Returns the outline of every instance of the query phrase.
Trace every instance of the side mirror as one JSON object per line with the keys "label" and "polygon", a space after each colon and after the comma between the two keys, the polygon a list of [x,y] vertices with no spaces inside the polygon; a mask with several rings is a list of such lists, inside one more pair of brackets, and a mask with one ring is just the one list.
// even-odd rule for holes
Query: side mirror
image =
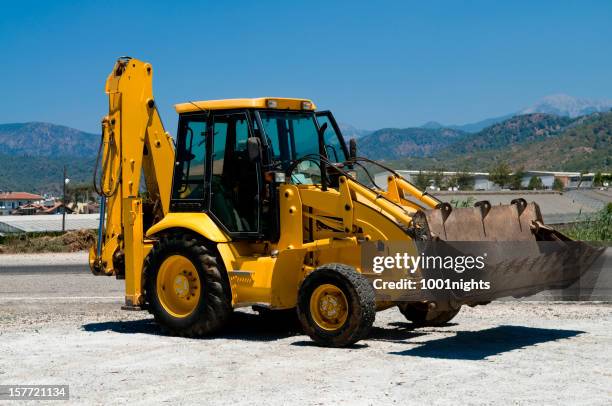
{"label": "side mirror", "polygon": [[247,139],[247,148],[249,160],[252,162],[258,162],[261,158],[262,153],[261,146],[261,140],[256,137],[251,137]]}
{"label": "side mirror", "polygon": [[357,154],[357,145],[356,140],[355,138],[351,138],[349,141],[349,157],[350,161],[354,162],[356,160]]}

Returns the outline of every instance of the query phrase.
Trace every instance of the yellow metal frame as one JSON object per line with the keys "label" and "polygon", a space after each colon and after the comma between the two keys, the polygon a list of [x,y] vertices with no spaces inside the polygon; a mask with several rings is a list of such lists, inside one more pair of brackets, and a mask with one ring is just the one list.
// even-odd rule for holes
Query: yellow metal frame
{"label": "yellow metal frame", "polygon": [[206,213],[168,213],[164,218],[147,230],[146,235],[151,237],[165,230],[172,229],[182,229],[191,231],[202,236],[207,240],[217,243],[230,241],[229,237],[222,231]]}
{"label": "yellow metal frame", "polygon": [[94,246],[90,251],[90,265],[95,273],[110,275],[116,274],[113,263],[113,254],[123,250],[125,261],[125,294],[126,306],[142,305],[142,267],[144,258],[152,248],[152,242],[144,240],[142,200],[139,196],[141,173],[143,173],[150,198],[159,202],[159,215],[163,218],[168,212],[174,162],[174,149],[172,139],[164,129],[153,98],[152,87],[153,70],[151,64],[133,59],[122,59],[117,62],[107,80],[105,90],[109,98],[109,114],[102,119],[103,164],[102,188],[107,197],[105,223],[102,250],[99,256]]}
{"label": "yellow metal frame", "polygon": [[[316,106],[311,100],[307,99],[268,97],[252,98],[230,99],[219,100],[199,101],[177,104],[175,106],[175,110],[179,113],[195,112],[203,110],[221,110],[251,108],[266,109],[271,108],[275,109],[296,110],[315,110]],[[274,107],[270,106],[269,102],[274,102]],[[308,107],[304,108],[305,102]]]}

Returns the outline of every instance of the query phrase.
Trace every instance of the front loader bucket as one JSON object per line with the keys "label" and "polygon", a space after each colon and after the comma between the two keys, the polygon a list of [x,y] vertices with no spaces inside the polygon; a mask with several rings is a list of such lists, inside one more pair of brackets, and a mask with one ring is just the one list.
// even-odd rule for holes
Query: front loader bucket
{"label": "front loader bucket", "polygon": [[[429,254],[458,256],[465,255],[486,255],[486,266],[478,274],[481,279],[490,282],[490,290],[475,289],[469,291],[453,290],[450,299],[458,304],[483,302],[507,296],[520,297],[528,296],[544,290],[565,288],[575,283],[604,251],[604,247],[595,247],[582,242],[572,240],[558,231],[544,225],[539,207],[536,203],[528,203],[523,199],[516,199],[509,205],[492,206],[487,200],[476,203],[474,208],[453,208],[447,203],[439,204],[435,209],[419,212],[413,217],[414,226],[420,230],[419,234],[426,241],[418,242]],[[461,274],[464,278],[469,275]]]}
{"label": "front loader bucket", "polygon": [[439,204],[436,209],[419,212],[415,218],[416,223],[427,228],[432,239],[439,239],[447,241],[535,241],[536,237],[533,232],[533,222],[543,223],[539,207],[536,203],[528,203],[523,199],[516,199],[509,205],[492,206],[488,201],[481,201],[476,203],[474,208],[453,208],[447,203]]}

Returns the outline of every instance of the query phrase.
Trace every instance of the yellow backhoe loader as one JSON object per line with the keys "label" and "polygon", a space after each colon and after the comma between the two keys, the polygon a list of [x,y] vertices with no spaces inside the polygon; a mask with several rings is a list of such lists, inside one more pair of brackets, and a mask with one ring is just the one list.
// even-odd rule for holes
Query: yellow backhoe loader
{"label": "yellow backhoe loader", "polygon": [[[378,300],[367,268],[362,265],[363,246],[377,242],[455,241],[567,241],[566,237],[543,224],[537,205],[519,200],[510,205],[492,207],[485,202],[474,208],[454,209],[424,192],[388,168],[387,190],[363,182],[354,172],[357,167],[380,164],[356,156],[356,145],[353,140],[347,145],[331,112],[317,110],[312,100],[272,97],[189,102],[176,105],[179,129],[174,140],[164,128],[152,92],[152,64],[124,56],[117,61],[105,84],[110,109],[102,121],[102,134],[94,183],[102,198],[99,233],[96,245],[89,251],[92,273],[125,279],[125,309],[148,309],[162,328],[170,334],[184,336],[204,336],[220,330],[235,308],[250,306],[274,310],[295,308],[304,330],[315,342],[327,346],[347,346],[367,336],[378,310],[397,305],[407,318],[420,325],[440,325],[455,316],[462,305],[482,304],[489,300],[476,296],[436,302],[431,300],[404,301]],[[553,286],[544,276],[521,292],[509,288],[507,295],[528,294]]]}

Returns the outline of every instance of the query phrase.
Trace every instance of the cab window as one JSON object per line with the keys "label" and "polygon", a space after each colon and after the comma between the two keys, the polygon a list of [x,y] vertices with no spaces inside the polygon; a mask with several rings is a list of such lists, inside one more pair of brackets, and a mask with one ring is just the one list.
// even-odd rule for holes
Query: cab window
{"label": "cab window", "polygon": [[[270,156],[274,164],[279,165],[282,170],[287,170],[292,162],[307,155],[313,154],[313,160],[317,161],[320,153],[317,124],[312,112],[259,111],[259,113],[270,152]],[[300,163],[292,175],[294,182],[307,184],[320,183],[321,175],[319,165],[312,161],[306,160]]]}
{"label": "cab window", "polygon": [[205,170],[207,117],[200,115],[198,116],[188,116],[180,118],[176,154],[172,198],[182,200],[203,200],[205,193],[205,186],[204,182]]}

